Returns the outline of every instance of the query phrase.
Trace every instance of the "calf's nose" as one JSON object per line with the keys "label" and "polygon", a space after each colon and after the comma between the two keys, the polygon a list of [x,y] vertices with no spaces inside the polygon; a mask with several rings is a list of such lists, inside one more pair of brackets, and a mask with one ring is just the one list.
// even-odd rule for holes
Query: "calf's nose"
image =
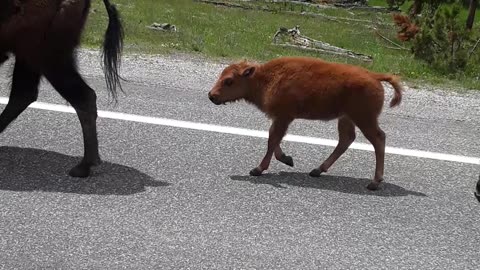
{"label": "calf's nose", "polygon": [[214,95],[212,95],[209,91],[208,96],[208,97],[210,100],[211,101],[214,103],[216,103],[216,99]]}

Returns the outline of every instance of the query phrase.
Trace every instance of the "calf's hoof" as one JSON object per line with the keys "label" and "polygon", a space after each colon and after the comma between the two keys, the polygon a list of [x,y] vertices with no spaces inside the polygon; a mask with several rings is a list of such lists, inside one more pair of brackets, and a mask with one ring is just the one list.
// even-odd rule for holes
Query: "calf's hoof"
{"label": "calf's hoof", "polygon": [[91,171],[90,166],[82,164],[79,164],[70,170],[68,174],[72,177],[81,178],[85,178],[89,176]]}
{"label": "calf's hoof", "polygon": [[252,176],[261,176],[262,174],[262,170],[257,167],[253,169],[248,173]]}
{"label": "calf's hoof", "polygon": [[290,156],[285,155],[287,154],[282,154],[282,155],[279,160],[281,162],[291,167],[295,167],[294,166],[293,158]]}

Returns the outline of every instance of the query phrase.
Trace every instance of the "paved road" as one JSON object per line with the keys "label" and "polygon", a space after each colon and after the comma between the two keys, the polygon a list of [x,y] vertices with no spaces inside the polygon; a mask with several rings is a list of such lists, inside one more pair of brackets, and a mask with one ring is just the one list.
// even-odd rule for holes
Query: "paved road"
{"label": "paved road", "polygon": [[[266,147],[266,139],[102,118],[98,120],[103,165],[97,168],[93,177],[82,180],[66,177],[66,171],[78,161],[82,151],[80,125],[74,114],[29,108],[0,138],[0,269],[480,269],[480,205],[472,194],[480,172],[479,165],[389,154],[386,158],[386,182],[380,191],[370,192],[365,187],[373,173],[374,155],[370,151],[349,150],[334,166],[328,174],[319,179],[311,179],[306,174],[323,160],[333,149],[325,146],[284,141],[284,150],[295,157],[295,169],[273,162],[268,174],[260,178],[248,177],[248,171],[260,161]],[[94,52],[82,52],[80,61],[83,73],[91,85],[98,89],[100,109],[132,114],[267,131],[269,123],[261,113],[243,103],[216,107],[208,101],[206,94],[223,65],[179,56],[158,58],[126,57],[122,71],[129,82],[124,84],[127,92],[116,106],[109,104],[97,56]],[[451,93],[435,90],[408,90],[400,108],[386,109],[381,120],[389,146],[480,158],[480,95],[475,93]],[[335,124],[298,121],[289,129],[291,134],[336,139]],[[43,83],[39,101],[65,105],[48,84]],[[0,96],[8,96],[8,65],[0,68]],[[367,142],[358,131],[358,142]],[[387,88],[387,103],[392,95],[391,89]]]}

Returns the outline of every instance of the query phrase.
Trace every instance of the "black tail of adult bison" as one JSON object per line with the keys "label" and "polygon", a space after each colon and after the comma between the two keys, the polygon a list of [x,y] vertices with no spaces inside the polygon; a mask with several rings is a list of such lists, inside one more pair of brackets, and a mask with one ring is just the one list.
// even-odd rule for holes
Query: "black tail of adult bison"
{"label": "black tail of adult bison", "polygon": [[103,59],[103,67],[108,90],[109,90],[115,101],[117,97],[116,90],[118,86],[123,93],[123,90],[120,83],[119,67],[121,62],[121,55],[123,48],[124,29],[121,23],[119,14],[116,7],[109,2],[109,0],[103,0],[105,6],[108,14],[109,20],[108,26],[104,36],[103,51],[102,55]]}

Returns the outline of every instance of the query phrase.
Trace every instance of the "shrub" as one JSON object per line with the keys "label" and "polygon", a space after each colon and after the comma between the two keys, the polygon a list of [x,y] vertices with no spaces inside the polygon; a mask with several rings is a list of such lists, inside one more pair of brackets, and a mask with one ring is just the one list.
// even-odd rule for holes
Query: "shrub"
{"label": "shrub", "polygon": [[471,35],[473,34],[465,28],[464,22],[460,20],[459,16],[461,8],[460,4],[443,5],[434,9],[431,5],[429,8],[429,12],[434,12],[432,16],[421,16],[425,18],[420,20],[420,30],[413,42],[412,50],[414,55],[417,59],[421,59],[432,65],[436,69],[445,74],[455,73],[464,71],[469,61],[469,52],[473,45]]}
{"label": "shrub", "polygon": [[390,10],[398,10],[400,7],[401,6],[407,1],[405,0],[386,0],[387,2],[387,4]]}

